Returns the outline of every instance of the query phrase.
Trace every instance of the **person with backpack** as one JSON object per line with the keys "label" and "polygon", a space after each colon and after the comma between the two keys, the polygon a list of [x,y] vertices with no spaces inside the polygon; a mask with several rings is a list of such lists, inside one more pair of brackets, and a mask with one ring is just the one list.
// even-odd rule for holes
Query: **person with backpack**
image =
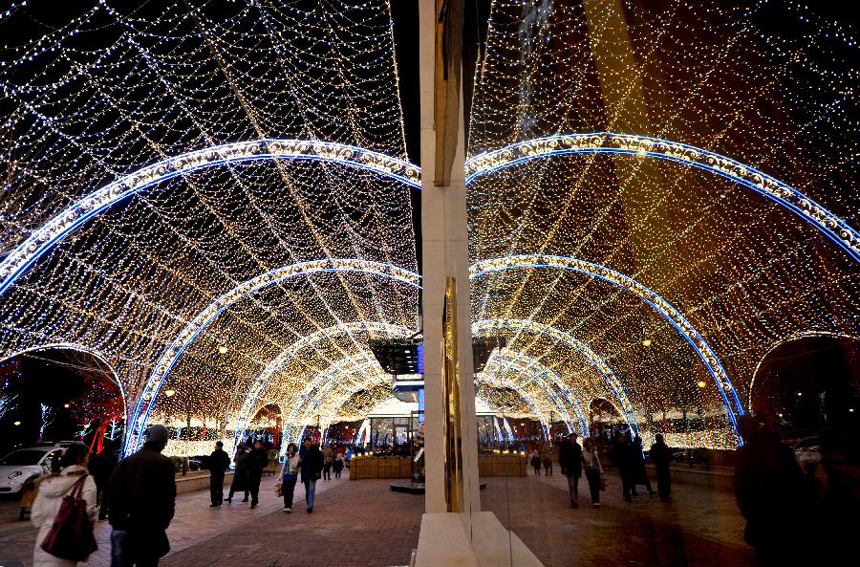
{"label": "person with backpack", "polygon": [[[64,559],[51,554],[42,547],[53,528],[66,497],[79,498],[86,502],[86,514],[90,524],[83,529],[89,529],[89,534],[79,534],[83,537],[92,538],[93,525],[97,515],[97,488],[93,477],[87,473],[88,449],[81,445],[70,445],[60,459],[61,472],[45,477],[39,485],[38,495],[33,504],[31,514],[31,521],[38,529],[33,558],[33,567],[74,567],[78,562],[72,559]],[[91,543],[95,544],[94,538]],[[71,550],[77,552],[82,550]]]}
{"label": "person with backpack", "polygon": [[120,462],[110,480],[109,521],[113,529],[111,534],[112,554],[112,565],[148,567],[157,567],[160,558],[169,552],[170,546],[166,531],[174,516],[176,495],[175,468],[172,459],[161,454],[168,442],[168,431],[164,425],[152,425],[146,431],[144,445],[140,450]]}

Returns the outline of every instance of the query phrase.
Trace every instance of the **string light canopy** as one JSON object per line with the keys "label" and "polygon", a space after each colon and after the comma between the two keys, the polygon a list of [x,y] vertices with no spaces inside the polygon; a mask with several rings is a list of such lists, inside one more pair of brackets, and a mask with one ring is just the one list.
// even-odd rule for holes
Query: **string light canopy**
{"label": "string light canopy", "polygon": [[[477,65],[470,128],[467,176],[474,321],[515,319],[545,325],[586,344],[617,376],[647,443],[659,432],[673,445],[734,448],[739,442],[733,418],[743,412],[756,366],[772,346],[801,332],[857,334],[860,329],[860,276],[857,107],[858,47],[855,30],[796,2],[757,2],[728,7],[685,0],[655,1],[600,0],[554,1],[494,0],[486,43]],[[591,363],[565,342],[526,326],[503,329],[509,348],[540,361],[586,397],[608,401],[624,412]],[[600,267],[596,270],[550,270],[544,261],[513,269],[482,270],[478,267],[524,256],[570,258]],[[523,407],[519,393],[498,391],[495,404]],[[632,281],[655,294],[638,302],[623,281]],[[683,330],[688,325],[699,336],[691,341]],[[666,317],[663,305],[682,318]]]}
{"label": "string light canopy", "polygon": [[[301,1],[213,0],[123,2],[104,0],[64,3],[28,0],[0,12],[0,163],[4,167],[0,220],[0,359],[46,344],[77,344],[101,355],[113,366],[126,393],[129,417],[126,450],[133,450],[148,422],[165,422],[184,442],[174,450],[195,453],[215,439],[231,440],[238,420],[250,421],[249,396],[287,409],[310,381],[334,362],[367,353],[368,340],[418,331],[418,278],[410,194],[420,182],[420,172],[406,157],[389,8],[386,0]],[[294,345],[302,345],[292,365],[270,365]],[[259,397],[259,378],[265,370],[275,398]],[[350,398],[341,388],[333,392],[341,403],[367,404],[360,396]],[[343,332],[319,335],[332,327]]]}
{"label": "string light canopy", "polygon": [[[264,421],[259,408],[277,404],[288,439],[340,418],[359,419],[391,397],[391,382],[373,363],[370,341],[411,336],[419,330],[417,265],[410,198],[421,173],[406,157],[388,0],[291,0],[81,1],[16,0],[0,12],[0,150],[0,360],[51,344],[75,345],[104,359],[118,375],[130,419],[126,449],[133,449],[148,422],[165,421],[184,443],[173,445],[175,454],[203,453],[215,438],[233,442]],[[612,407],[620,420],[649,440],[660,431],[672,445],[732,448],[740,442],[735,430],[757,364],[773,345],[802,333],[859,334],[857,31],[793,2],[762,2],[727,8],[685,0],[495,0],[475,79],[467,168],[474,332],[487,339],[504,335],[507,349],[495,353],[477,379],[480,400],[504,415],[538,418],[546,431],[555,416],[582,434],[594,399]]]}

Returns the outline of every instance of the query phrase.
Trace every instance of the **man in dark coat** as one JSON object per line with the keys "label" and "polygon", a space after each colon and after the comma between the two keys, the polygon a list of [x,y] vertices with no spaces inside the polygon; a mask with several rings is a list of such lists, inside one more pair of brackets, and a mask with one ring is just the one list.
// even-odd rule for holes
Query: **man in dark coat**
{"label": "man in dark coat", "polygon": [[651,447],[648,455],[654,465],[656,470],[658,489],[658,493],[661,500],[666,501],[670,500],[671,496],[671,479],[669,466],[672,460],[671,452],[665,442],[662,434],[656,434],[656,441]]}
{"label": "man in dark coat", "polygon": [[571,432],[568,439],[561,444],[558,458],[562,473],[567,477],[570,493],[570,499],[571,507],[578,508],[578,482],[582,475],[582,448],[577,442],[577,433]]}
{"label": "man in dark coat", "polygon": [[755,548],[760,563],[763,567],[807,564],[803,554],[809,551],[802,545],[794,545],[800,541],[804,541],[809,530],[807,526],[809,515],[809,495],[806,491],[802,473],[790,448],[777,440],[767,437],[754,419],[743,415],[738,421],[738,432],[745,442],[736,452],[735,482],[736,500],[741,513],[747,521],[744,538],[748,544]]}
{"label": "man in dark coat", "polygon": [[222,505],[223,501],[223,489],[225,474],[226,470],[229,468],[230,458],[223,449],[223,442],[217,441],[215,450],[211,453],[209,458],[210,480],[210,492],[211,502],[210,507],[217,507]]}
{"label": "man in dark coat", "polygon": [[245,460],[245,464],[248,472],[248,487],[251,494],[251,509],[255,508],[259,502],[259,489],[262,477],[263,471],[268,464],[268,454],[261,441],[256,441],[254,448],[248,455]]}
{"label": "man in dark coat", "polygon": [[120,462],[110,479],[109,520],[113,530],[111,535],[112,551],[112,565],[151,567],[157,566],[159,558],[167,554],[170,548],[166,531],[174,515],[176,491],[174,463],[171,459],[161,454],[168,441],[168,431],[163,425],[153,425],[146,432],[145,444],[138,452]]}
{"label": "man in dark coat", "polygon": [[311,439],[305,439],[303,447],[300,453],[300,461],[299,465],[301,473],[301,482],[305,485],[306,495],[307,513],[313,512],[314,502],[315,487],[316,481],[320,478],[323,465],[323,457],[322,453],[318,447],[312,444]]}

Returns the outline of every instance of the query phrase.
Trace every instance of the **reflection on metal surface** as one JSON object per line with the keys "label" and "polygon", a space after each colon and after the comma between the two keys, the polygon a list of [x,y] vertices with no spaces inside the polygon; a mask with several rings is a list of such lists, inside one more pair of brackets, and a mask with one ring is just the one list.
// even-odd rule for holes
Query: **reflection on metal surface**
{"label": "reflection on metal surface", "polygon": [[463,465],[459,371],[458,346],[456,277],[446,277],[445,307],[443,318],[444,341],[443,388],[444,386],[445,416],[444,424],[445,430],[445,499],[448,512],[460,512],[463,507]]}

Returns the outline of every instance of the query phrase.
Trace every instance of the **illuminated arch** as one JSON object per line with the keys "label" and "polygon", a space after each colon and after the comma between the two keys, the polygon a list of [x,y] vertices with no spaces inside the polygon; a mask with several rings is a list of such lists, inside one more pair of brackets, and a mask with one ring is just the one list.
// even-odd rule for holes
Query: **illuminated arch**
{"label": "illuminated arch", "polygon": [[124,454],[129,455],[137,449],[150,413],[162,385],[171,369],[182,354],[203,329],[216,319],[218,315],[237,301],[252,293],[264,288],[292,278],[318,273],[343,272],[360,272],[380,276],[420,288],[420,276],[402,268],[388,264],[357,259],[325,259],[298,263],[274,269],[244,282],[222,295],[192,319],[159,359],[141,393],[131,421],[127,426],[127,433]]}
{"label": "illuminated arch", "polygon": [[406,161],[380,153],[353,146],[328,142],[288,139],[262,139],[253,141],[224,144],[184,153],[141,168],[79,199],[35,230],[0,262],[0,296],[36,261],[62,239],[88,221],[122,200],[173,178],[220,165],[254,161],[281,160],[310,160],[330,162],[346,166],[370,171],[401,182],[413,188],[420,188],[420,168]]}
{"label": "illuminated arch", "polygon": [[588,431],[587,421],[577,398],[556,372],[550,369],[534,358],[519,352],[505,349],[493,353],[482,374],[487,373],[492,366],[500,365],[500,361],[507,366],[535,379],[537,384],[544,390],[556,406],[567,414],[568,418],[566,422],[570,428],[574,419],[565,405],[552,390],[551,386],[547,386],[548,381],[556,386],[573,409],[581,428],[582,435],[587,435]]}
{"label": "illuminated arch", "polygon": [[633,293],[656,310],[680,332],[693,348],[713,378],[726,407],[733,426],[737,427],[737,415],[743,415],[744,411],[734,387],[716,355],[706,341],[681,313],[658,294],[635,280],[604,266],[569,257],[550,255],[518,255],[486,260],[474,264],[470,269],[470,278],[475,278],[485,274],[509,269],[526,268],[550,268],[570,270],[597,277]]}
{"label": "illuminated arch", "polygon": [[784,207],[819,230],[848,253],[854,260],[860,262],[860,233],[843,220],[797,189],[750,166],[713,152],[689,145],[657,138],[606,132],[558,135],[524,141],[474,156],[466,161],[466,182],[519,163],[542,157],[569,154],[608,153],[623,154],[661,159],[704,170],[722,177],[756,192]]}
{"label": "illuminated arch", "polygon": [[[290,410],[284,421],[285,439],[297,443],[300,439],[302,429],[301,425],[308,412],[316,408],[324,395],[338,384],[338,379],[351,374],[363,373],[371,369],[381,373],[378,362],[371,352],[362,352],[341,359],[330,366],[321,374],[306,384],[299,396],[294,399],[290,406]],[[311,396],[315,391],[317,395]]]}
{"label": "illuminated arch", "polygon": [[[533,410],[536,417],[549,437],[549,423],[546,416],[540,410],[540,405],[531,394],[530,394],[521,386],[517,384],[509,382],[497,382],[493,380],[486,380],[479,378],[475,381],[482,382],[486,382],[492,384],[500,384],[506,387],[509,387],[518,393]],[[509,442],[512,443],[514,438],[513,433],[507,419],[503,417],[503,421],[508,433]],[[573,431],[569,421],[565,421],[569,431]],[[519,371],[527,373],[527,371],[521,370]],[[545,387],[543,392],[547,393]],[[553,403],[559,404],[554,401]]]}
{"label": "illuminated arch", "polygon": [[618,378],[610,367],[584,343],[571,335],[554,327],[534,321],[508,318],[504,319],[486,319],[473,324],[473,334],[489,329],[510,328],[527,329],[547,335],[579,351],[599,370],[613,390],[623,410],[620,414],[632,429],[639,430],[638,422],[635,416],[635,412]]}
{"label": "illuminated arch", "polygon": [[303,349],[320,341],[330,339],[341,334],[356,332],[370,332],[385,333],[390,335],[407,337],[415,333],[406,327],[388,323],[373,321],[358,321],[335,325],[315,332],[300,339],[286,348],[274,359],[268,364],[257,378],[246,396],[242,409],[237,415],[234,427],[235,434],[233,448],[243,439],[250,416],[250,412],[259,395],[263,391],[271,376]]}
{"label": "illuminated arch", "polygon": [[11,359],[28,353],[32,353],[50,350],[67,350],[83,352],[95,358],[109,370],[113,382],[119,388],[122,401],[126,429],[128,426],[128,409],[126,392],[122,383],[119,379],[118,374],[111,364],[103,354],[86,346],[75,343],[56,342],[58,343],[49,343],[25,349],[6,356],[0,360],[0,364]]}
{"label": "illuminated arch", "polygon": [[860,337],[848,334],[821,330],[809,330],[795,333],[774,342],[760,358],[753,373],[749,386],[748,399],[748,406],[752,411],[752,402],[753,388],[760,369],[763,363],[771,353],[785,344],[799,339],[821,337],[829,337],[839,339],[847,339],[860,341]]}

